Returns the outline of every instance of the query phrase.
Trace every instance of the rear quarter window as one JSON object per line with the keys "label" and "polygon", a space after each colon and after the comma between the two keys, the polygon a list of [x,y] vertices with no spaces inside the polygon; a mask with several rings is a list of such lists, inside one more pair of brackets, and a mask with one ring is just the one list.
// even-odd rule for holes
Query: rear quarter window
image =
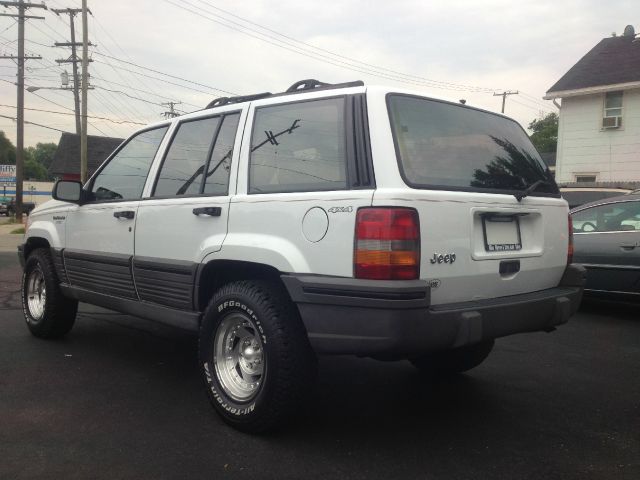
{"label": "rear quarter window", "polygon": [[345,97],[323,99],[261,107],[256,110],[252,134],[249,176],[249,193],[303,192],[308,191],[337,190],[347,188],[346,162]]}

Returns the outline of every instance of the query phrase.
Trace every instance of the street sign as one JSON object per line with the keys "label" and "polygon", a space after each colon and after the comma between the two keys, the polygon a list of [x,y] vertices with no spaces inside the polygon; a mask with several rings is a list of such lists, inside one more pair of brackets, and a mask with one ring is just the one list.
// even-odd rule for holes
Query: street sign
{"label": "street sign", "polygon": [[16,180],[16,165],[0,165],[0,185],[15,184]]}

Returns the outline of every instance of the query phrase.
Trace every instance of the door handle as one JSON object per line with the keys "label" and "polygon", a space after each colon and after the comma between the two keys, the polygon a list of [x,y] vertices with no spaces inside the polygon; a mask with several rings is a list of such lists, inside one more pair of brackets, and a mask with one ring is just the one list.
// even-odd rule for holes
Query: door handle
{"label": "door handle", "polygon": [[132,211],[117,211],[113,213],[113,217],[118,218],[133,219],[136,212]]}
{"label": "door handle", "polygon": [[199,207],[193,209],[192,213],[197,216],[201,215],[216,216],[221,216],[221,207]]}
{"label": "door handle", "polygon": [[637,244],[630,243],[626,244],[621,244],[620,247],[626,250],[630,250],[634,249],[639,245]]}

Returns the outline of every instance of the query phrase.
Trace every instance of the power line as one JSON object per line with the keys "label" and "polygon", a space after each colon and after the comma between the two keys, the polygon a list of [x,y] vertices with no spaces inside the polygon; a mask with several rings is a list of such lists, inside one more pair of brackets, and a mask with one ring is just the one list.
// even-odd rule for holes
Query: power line
{"label": "power line", "polygon": [[95,54],[115,60],[119,62],[127,64],[143,70],[150,71],[167,77],[185,82],[191,84],[235,96],[238,94],[215,87],[190,80],[147,67],[142,66],[138,64],[121,59],[99,52],[95,52]]}
{"label": "power line", "polygon": [[[88,116],[88,118],[97,119],[111,122],[117,124],[123,124],[127,123],[141,125],[143,126],[147,124],[128,120],[117,120],[104,117],[94,116]],[[71,113],[55,111],[46,110],[42,109],[28,108],[25,107],[25,110],[37,111],[47,113],[65,115],[74,115],[74,113]],[[17,107],[12,105],[0,104],[0,107],[12,108],[16,109]]]}
{"label": "power line", "polygon": [[129,98],[141,101],[150,104],[158,106],[163,106],[163,104],[154,102],[138,97],[134,96],[122,91],[117,90],[113,90],[103,87],[95,85],[94,84],[94,88],[96,88],[110,92],[114,93],[118,93],[126,96]]}
{"label": "power line", "polygon": [[[482,90],[488,93],[495,89],[467,85],[450,82],[445,82],[411,74],[405,73],[374,64],[361,61],[354,58],[339,54],[315,45],[305,42],[284,34],[276,30],[252,21],[221,8],[213,5],[206,1],[202,0],[195,0],[200,3],[204,4],[211,8],[247,23],[253,25],[270,32],[278,36],[299,44],[303,45],[309,48],[323,52],[336,57],[341,58],[350,62],[393,74],[415,79],[451,86],[463,87],[478,90]],[[215,15],[219,18],[222,18],[229,22],[227,18]],[[243,28],[248,28],[239,24]],[[213,15],[215,14],[208,12]]]}
{"label": "power line", "polygon": [[[117,66],[116,68],[138,75],[165,83],[169,84],[200,93],[208,95],[211,95],[211,92],[209,92],[173,82],[161,78],[155,77],[139,72],[127,69],[123,67]],[[94,62],[103,64],[108,65],[108,64],[99,60],[94,60]],[[219,90],[219,91],[232,94],[230,95],[238,95],[228,92],[223,91],[225,90]]]}
{"label": "power line", "polygon": [[[68,133],[69,132],[52,127],[44,125],[34,122],[24,120],[25,125],[26,124],[33,125],[48,129],[53,130],[64,133]],[[15,121],[17,121],[16,117],[12,117],[0,114],[0,117],[8,119]]]}
{"label": "power line", "polygon": [[[183,0],[183,4],[178,4],[170,0],[163,1],[212,22],[219,24],[243,34],[286,50],[339,67],[365,74],[408,84],[448,90],[469,91],[488,93],[493,91],[492,89],[444,82],[402,73],[382,67],[374,66],[330,52],[334,56],[348,59],[348,61],[335,58],[313,51],[308,50],[286,41],[243,25],[194,5],[186,0]],[[195,11],[184,6],[185,3],[199,11]],[[209,16],[217,17],[225,22],[218,20]],[[240,26],[240,30],[232,25]],[[283,35],[277,34],[286,38],[291,38]]]}

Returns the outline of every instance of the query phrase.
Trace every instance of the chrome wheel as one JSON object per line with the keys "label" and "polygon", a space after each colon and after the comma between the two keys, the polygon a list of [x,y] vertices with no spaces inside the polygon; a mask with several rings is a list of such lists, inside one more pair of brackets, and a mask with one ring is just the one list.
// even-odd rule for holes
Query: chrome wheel
{"label": "chrome wheel", "polygon": [[240,313],[234,313],[225,317],[217,328],[214,339],[213,358],[217,377],[226,394],[234,400],[242,402],[251,400],[258,394],[265,372],[263,343],[257,328],[253,322],[247,315]]}
{"label": "chrome wheel", "polygon": [[26,282],[27,286],[27,306],[31,317],[36,321],[41,320],[44,314],[46,303],[46,288],[44,276],[42,271],[38,266],[30,272]]}

